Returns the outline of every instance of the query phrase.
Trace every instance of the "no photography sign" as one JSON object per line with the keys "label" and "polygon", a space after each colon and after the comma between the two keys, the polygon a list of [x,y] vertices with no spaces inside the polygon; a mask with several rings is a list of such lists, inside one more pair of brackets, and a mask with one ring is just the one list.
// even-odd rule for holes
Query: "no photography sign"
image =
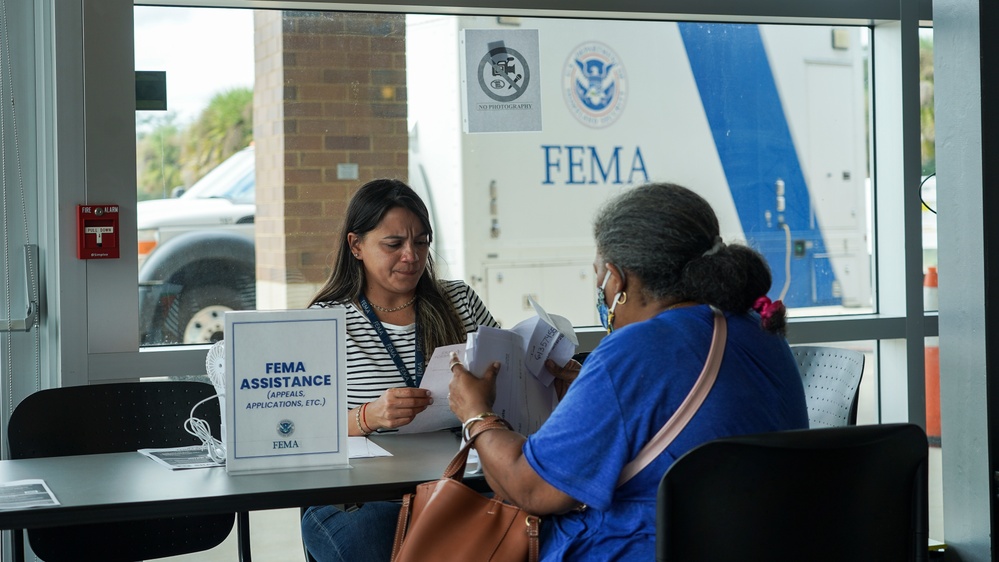
{"label": "no photography sign", "polygon": [[462,69],[463,127],[467,133],[540,131],[542,127],[540,96],[540,66],[538,30],[512,30],[468,29],[462,31]]}

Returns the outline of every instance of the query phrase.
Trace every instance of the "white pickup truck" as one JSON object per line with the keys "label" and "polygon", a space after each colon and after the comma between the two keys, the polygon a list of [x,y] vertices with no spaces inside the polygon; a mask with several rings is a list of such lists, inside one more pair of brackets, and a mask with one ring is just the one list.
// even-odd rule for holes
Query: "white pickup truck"
{"label": "white pickup truck", "polygon": [[178,197],[139,202],[137,212],[140,307],[140,341],[142,345],[213,342],[222,338],[224,311],[255,308],[255,255],[254,250],[255,172],[254,151],[252,145],[231,156]]}

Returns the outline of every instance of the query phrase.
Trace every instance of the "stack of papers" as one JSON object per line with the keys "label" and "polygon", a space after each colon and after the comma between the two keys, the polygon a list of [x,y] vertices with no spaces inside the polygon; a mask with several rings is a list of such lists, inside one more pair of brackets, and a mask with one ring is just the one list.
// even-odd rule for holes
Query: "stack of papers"
{"label": "stack of papers", "polygon": [[59,505],[58,501],[43,480],[37,479],[29,479],[0,483],[0,510],[10,510],[34,507],[42,507]]}
{"label": "stack of papers", "polygon": [[164,466],[173,470],[183,469],[206,468],[220,466],[224,466],[224,463],[217,463],[210,458],[204,445],[202,445],[172,448],[140,449],[138,452]]}
{"label": "stack of papers", "polygon": [[558,400],[552,384],[555,378],[543,365],[549,358],[559,365],[565,365],[574,354],[578,344],[571,322],[563,317],[546,313],[537,303],[531,300],[537,315],[521,322],[509,330],[483,327],[468,335],[467,343],[438,348],[432,355],[420,386],[430,390],[435,402],[407,425],[399,429],[402,434],[429,431],[459,426],[460,422],[450,410],[446,399],[451,376],[449,365],[451,352],[455,352],[469,371],[478,376],[482,375],[491,363],[500,362],[500,370],[497,377],[497,398],[493,410],[511,423],[515,430],[525,435],[533,433],[548,418]]}

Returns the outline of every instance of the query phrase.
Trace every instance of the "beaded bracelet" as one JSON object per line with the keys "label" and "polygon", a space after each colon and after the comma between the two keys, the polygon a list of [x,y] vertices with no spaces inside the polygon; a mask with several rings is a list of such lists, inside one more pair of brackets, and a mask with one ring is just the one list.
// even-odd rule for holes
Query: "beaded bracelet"
{"label": "beaded bracelet", "polygon": [[360,407],[361,413],[361,418],[362,426],[367,429],[366,434],[374,433],[376,431],[371,429],[371,426],[367,423],[366,418],[366,408],[369,403],[365,403]]}
{"label": "beaded bracelet", "polygon": [[357,427],[361,434],[366,436],[370,434],[370,432],[365,432],[361,424],[361,412],[363,405],[355,410],[355,420]]}

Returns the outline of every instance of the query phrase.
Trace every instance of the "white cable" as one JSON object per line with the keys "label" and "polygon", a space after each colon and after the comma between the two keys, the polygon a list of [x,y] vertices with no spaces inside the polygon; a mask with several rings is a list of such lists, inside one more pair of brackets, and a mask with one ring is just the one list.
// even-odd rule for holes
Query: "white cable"
{"label": "white cable", "polygon": [[787,223],[782,222],[781,225],[785,232],[786,236],[785,263],[785,279],[783,287],[778,299],[779,300],[783,301],[790,287],[791,273],[791,234],[790,229]]}
{"label": "white cable", "polygon": [[[210,458],[220,464],[224,464],[226,459],[226,433],[225,418],[226,414],[225,401],[225,377],[224,373],[225,361],[225,353],[224,340],[217,342],[210,347],[206,356],[206,373],[217,394],[200,402],[193,407],[190,418],[185,422],[185,430],[200,439],[208,452]],[[212,398],[218,398],[221,415],[221,422],[220,433],[222,437],[221,441],[214,438],[207,423],[203,420],[194,417],[194,410],[197,406]]]}
{"label": "white cable", "polygon": [[[23,223],[25,244],[30,240],[26,202],[16,112],[8,15],[5,2],[0,2],[0,11],[3,41],[0,50],[0,103],[6,104],[8,91],[10,98],[10,120],[20,198],[20,207]],[[6,223],[8,218],[7,151],[7,126],[3,107],[0,107],[0,188],[0,198],[2,198],[0,223]],[[3,263],[6,276],[2,276],[6,301],[7,332],[11,331],[10,321],[13,317],[11,313],[9,252],[9,239],[7,235],[11,230],[10,224],[4,224],[3,251]],[[35,364],[35,390],[40,389],[40,337],[39,330],[35,330],[34,338]],[[7,390],[8,414],[13,411],[14,387],[14,377],[8,366]],[[32,278],[34,265],[29,254],[25,265],[27,269],[25,273],[30,291],[37,287]],[[7,361],[13,366],[13,338],[7,338]],[[38,301],[37,289],[34,294],[26,294],[29,303]],[[35,324],[27,330],[40,324],[40,313],[35,318]]]}
{"label": "white cable", "polygon": [[208,423],[204,420],[195,417],[194,412],[197,407],[204,403],[217,397],[217,395],[204,399],[193,406],[189,418],[185,421],[184,428],[188,433],[200,439],[207,452],[211,460],[219,464],[225,464],[226,460],[226,445],[219,440],[213,437]]}
{"label": "white cable", "polygon": [[[7,332],[11,331],[13,317],[12,313],[10,284],[12,275],[9,260],[9,240],[7,235],[8,229],[6,222],[8,213],[8,203],[7,166],[6,157],[7,149],[6,142],[7,134],[6,115],[4,107],[0,106],[0,214],[0,221],[3,225],[4,229],[2,256],[4,274],[0,280],[4,286],[5,310],[8,323],[4,328]],[[13,343],[14,338],[8,337],[6,341],[5,368],[0,368],[0,373],[10,373],[7,380],[7,387],[8,413],[13,411]],[[12,81],[12,72],[9,67],[0,65],[0,101],[5,97],[6,76]],[[6,13],[6,4],[2,3],[3,27],[5,42],[9,34],[7,26]],[[12,110],[12,118],[15,116]]]}

